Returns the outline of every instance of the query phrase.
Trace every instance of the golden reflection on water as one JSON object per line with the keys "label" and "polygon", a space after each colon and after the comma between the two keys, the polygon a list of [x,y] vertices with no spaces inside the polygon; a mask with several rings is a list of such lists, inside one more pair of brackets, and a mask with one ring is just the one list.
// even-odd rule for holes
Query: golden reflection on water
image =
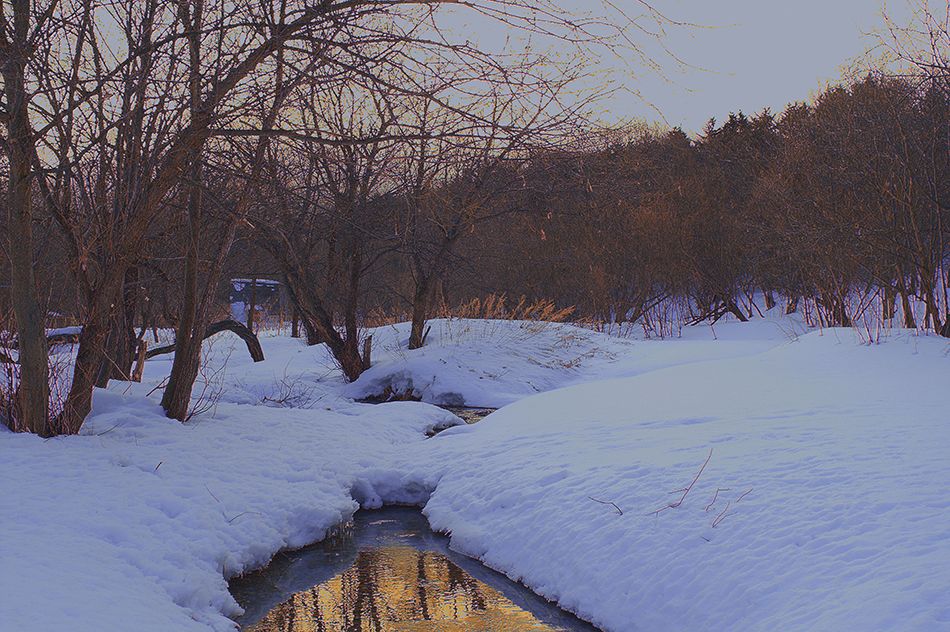
{"label": "golden reflection on water", "polygon": [[496,631],[551,631],[560,629],[541,622],[489,586],[477,580],[440,553],[401,546],[392,546],[360,551],[352,566],[336,577],[293,596],[270,611],[260,622],[247,628],[247,632],[316,632],[345,631],[349,632]]}

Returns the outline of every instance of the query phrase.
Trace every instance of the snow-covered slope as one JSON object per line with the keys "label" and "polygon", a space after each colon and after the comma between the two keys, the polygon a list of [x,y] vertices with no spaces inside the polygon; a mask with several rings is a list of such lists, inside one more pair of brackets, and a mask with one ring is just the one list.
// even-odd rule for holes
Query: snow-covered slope
{"label": "snow-covered slope", "polygon": [[654,341],[612,337],[573,325],[521,321],[433,320],[426,347],[407,352],[409,332],[408,322],[374,331],[374,365],[354,383],[347,386],[343,392],[356,399],[380,396],[388,390],[398,394],[412,394],[429,403],[483,407],[502,407],[527,396],[577,383],[599,379],[633,375],[667,366],[759,352],[794,338],[805,328],[792,318],[689,328],[681,339]]}
{"label": "snow-covered slope", "polygon": [[350,492],[367,468],[389,460],[393,446],[422,440],[429,426],[457,421],[449,413],[425,404],[398,402],[379,406],[361,405],[335,410],[294,410],[220,404],[214,417],[183,424],[165,418],[157,404],[134,394],[99,392],[83,435],[44,441],[34,436],[0,433],[0,525],[0,630],[7,632],[70,630],[109,631],[232,630],[235,626],[226,616],[240,612],[227,590],[225,578],[266,563],[276,551],[322,539],[328,529],[346,520],[358,507]]}
{"label": "snow-covered slope", "polygon": [[[453,544],[609,630],[950,630],[950,500],[945,459],[950,445],[949,347],[945,340],[897,333],[882,345],[864,346],[849,329],[809,333],[791,319],[691,328],[677,341],[620,340],[567,325],[501,322],[435,322],[427,348],[407,353],[405,325],[374,331],[375,367],[355,384],[345,385],[325,352],[279,336],[262,339],[268,361],[253,365],[234,338],[215,341],[208,379],[219,403],[184,426],[163,418],[152,389],[168,371],[170,356],[149,361],[145,384],[99,392],[82,436],[48,440],[0,431],[0,630],[229,630],[236,606],[226,591],[225,577],[265,563],[276,550],[316,540],[358,507],[396,501],[422,503],[434,527],[451,531]],[[477,425],[457,427],[425,440],[426,429],[458,420],[423,403],[355,404],[351,400],[402,380],[427,400],[507,406]],[[681,505],[655,513],[679,498],[709,458]]]}
{"label": "snow-covered slope", "polygon": [[[675,367],[627,379],[586,384],[525,399],[489,416],[479,426],[452,428],[424,446],[426,473],[437,486],[425,510],[434,528],[452,532],[453,545],[609,630],[950,630],[950,464],[950,360],[946,341],[905,336],[877,347],[856,346],[852,332],[841,330],[812,334],[757,356]],[[680,506],[671,508],[708,459],[708,464]]]}

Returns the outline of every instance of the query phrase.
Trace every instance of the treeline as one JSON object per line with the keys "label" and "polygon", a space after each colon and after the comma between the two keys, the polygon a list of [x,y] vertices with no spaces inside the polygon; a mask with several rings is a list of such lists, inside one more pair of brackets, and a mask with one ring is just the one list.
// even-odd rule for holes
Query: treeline
{"label": "treeline", "polygon": [[600,318],[637,321],[657,306],[676,299],[696,319],[716,318],[730,312],[743,321],[750,315],[738,306],[753,294],[764,296],[767,308],[780,295],[790,312],[808,300],[820,324],[848,327],[871,311],[882,320],[950,335],[947,288],[950,235],[950,98],[946,82],[917,76],[901,78],[869,75],[860,80],[826,89],[810,104],[793,104],[777,117],[767,111],[751,117],[738,113],[719,125],[712,120],[695,141],[679,130],[641,132],[635,138],[603,142],[599,149],[537,158],[532,212],[493,226],[482,232],[467,255],[478,260],[466,282],[479,286],[479,279],[489,279],[486,290],[556,299]]}

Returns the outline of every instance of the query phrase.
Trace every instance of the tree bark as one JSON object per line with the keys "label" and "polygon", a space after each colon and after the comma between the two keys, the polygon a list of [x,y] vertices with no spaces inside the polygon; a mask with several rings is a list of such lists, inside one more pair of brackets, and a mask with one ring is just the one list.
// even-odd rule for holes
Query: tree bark
{"label": "tree bark", "polygon": [[902,273],[898,269],[897,286],[897,290],[900,295],[905,327],[911,329],[916,329],[916,323],[912,307],[910,302],[909,295]]}
{"label": "tree bark", "polygon": [[35,147],[28,119],[28,101],[25,79],[31,2],[27,0],[13,0],[13,39],[4,46],[2,64],[7,122],[7,136],[6,141],[9,164],[9,179],[7,188],[8,242],[11,271],[11,300],[16,321],[19,350],[19,382],[17,392],[17,414],[19,428],[46,437],[53,434],[49,421],[49,380],[48,349],[45,332],[45,315],[37,299],[33,264],[31,163]]}
{"label": "tree bark", "polygon": [[134,320],[138,305],[138,272],[136,267],[132,265],[126,273],[125,280],[122,290],[122,305],[112,310],[107,341],[105,359],[98,376],[96,386],[102,388],[107,386],[110,379],[129,381],[136,355],[138,340],[134,330]]}
{"label": "tree bark", "polygon": [[292,319],[291,334],[292,338],[300,338],[300,321],[299,314],[295,308],[293,308],[292,313]]}
{"label": "tree bark", "polygon": [[76,434],[81,427],[92,406],[93,391],[103,365],[107,358],[105,350],[109,329],[108,325],[111,314],[120,293],[123,276],[111,275],[107,279],[110,283],[99,287],[89,301],[89,309],[79,337],[78,349],[73,371],[72,382],[63,409],[56,420],[57,432],[64,434]]}
{"label": "tree bark", "polygon": [[[185,259],[184,292],[181,319],[176,332],[175,355],[168,383],[163,393],[161,404],[167,416],[182,421],[186,420],[191,400],[191,392],[198,373],[201,351],[201,341],[199,337],[202,317],[199,306],[199,250],[202,244],[202,146],[197,146],[192,150],[189,162],[192,168],[193,179],[188,190],[189,241]],[[203,0],[196,0],[190,4],[183,4],[180,13],[189,30],[189,54],[190,114],[193,121],[202,115],[201,82],[201,31],[203,15]]]}
{"label": "tree bark", "polygon": [[429,301],[431,293],[430,288],[430,283],[428,279],[418,282],[413,297],[412,313],[410,335],[408,347],[411,351],[422,347],[424,343],[424,330],[428,315]]}

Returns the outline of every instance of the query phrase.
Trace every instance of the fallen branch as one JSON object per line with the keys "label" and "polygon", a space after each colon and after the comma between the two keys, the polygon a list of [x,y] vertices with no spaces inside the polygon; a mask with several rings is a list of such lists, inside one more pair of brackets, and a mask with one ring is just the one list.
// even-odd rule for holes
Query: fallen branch
{"label": "fallen branch", "polygon": [[[69,345],[78,344],[80,333],[77,331],[54,331],[56,332],[47,333],[46,337],[48,346],[52,346],[69,344]],[[18,340],[14,339],[8,342],[7,346],[12,349],[19,349]]]}

